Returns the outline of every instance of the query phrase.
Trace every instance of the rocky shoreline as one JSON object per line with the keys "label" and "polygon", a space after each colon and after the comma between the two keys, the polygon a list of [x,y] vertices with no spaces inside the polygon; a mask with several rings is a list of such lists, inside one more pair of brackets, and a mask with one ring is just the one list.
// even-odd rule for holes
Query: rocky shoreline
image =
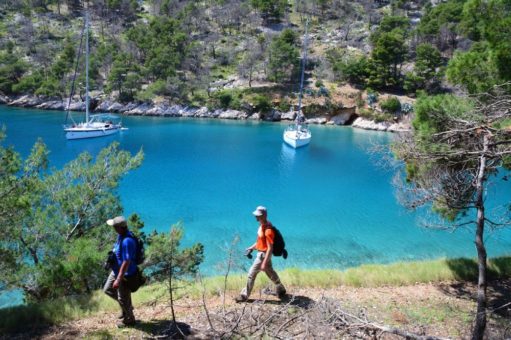
{"label": "rocky shoreline", "polygon": [[[230,109],[222,109],[210,110],[206,107],[190,107],[177,105],[139,103],[132,103],[122,104],[115,101],[92,98],[91,105],[93,112],[116,113],[128,116],[186,117],[187,118],[212,118],[238,120],[260,120],[276,122],[283,121],[293,121],[296,117],[296,112],[281,112],[275,109],[270,113],[264,114],[257,112],[252,113]],[[397,123],[381,122],[376,122],[359,117],[353,110],[332,116],[322,116],[306,119],[306,123],[310,124],[329,125],[350,125],[354,127],[368,130],[372,130],[394,132],[410,131],[410,125],[402,122]],[[53,100],[31,95],[25,95],[14,98],[0,95],[0,104],[5,104],[10,106],[42,109],[49,110],[64,110],[67,106],[67,100]],[[85,111],[85,103],[82,101],[72,101],[69,106],[71,111]]]}

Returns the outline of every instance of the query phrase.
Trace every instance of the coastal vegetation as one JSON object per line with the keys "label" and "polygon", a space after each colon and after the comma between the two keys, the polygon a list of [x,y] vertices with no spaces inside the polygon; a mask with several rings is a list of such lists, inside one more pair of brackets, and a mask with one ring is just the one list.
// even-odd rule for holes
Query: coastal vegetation
{"label": "coastal vegetation", "polygon": [[[401,186],[402,201],[407,207],[414,209],[426,205],[448,222],[442,227],[448,230],[454,230],[461,227],[473,227],[475,231],[475,243],[478,255],[479,274],[478,279],[477,315],[472,338],[483,339],[486,325],[487,250],[485,244],[485,229],[511,226],[511,215],[507,212],[493,213],[485,210],[487,198],[491,196],[486,189],[492,182],[497,183],[502,180],[498,174],[511,167],[511,135],[510,130],[500,127],[511,118],[511,97],[505,93],[507,89],[497,90],[475,98],[461,98],[448,95],[420,98],[417,103],[413,125],[414,129],[413,133],[404,134],[400,140],[394,144],[394,153],[406,163],[406,183]],[[437,228],[443,228],[434,221],[429,223]]]}
{"label": "coastal vegetation", "polygon": [[[319,98],[323,95],[321,114],[334,114],[337,109],[353,105],[352,101],[333,94],[346,83],[363,93],[373,91],[397,93],[414,97],[418,93],[436,94],[461,89],[474,93],[487,91],[493,86],[511,80],[510,62],[510,9],[505,1],[453,0],[432,4],[428,1],[386,1],[360,0],[288,1],[238,0],[191,1],[146,0],[142,1],[64,1],[60,0],[30,1],[9,0],[0,4],[0,92],[10,97],[28,94],[51,98],[66,98],[74,72],[85,8],[90,12],[92,21],[91,88],[96,91],[96,99],[108,99],[122,103],[133,102],[162,103],[223,108],[266,113],[272,110],[285,110],[296,104],[300,44],[306,18],[310,19],[310,56],[306,76],[305,114],[310,118],[318,114],[306,107],[317,108]],[[358,109],[365,117],[388,120],[399,119],[399,115],[382,115],[377,101],[373,106],[360,105]]]}

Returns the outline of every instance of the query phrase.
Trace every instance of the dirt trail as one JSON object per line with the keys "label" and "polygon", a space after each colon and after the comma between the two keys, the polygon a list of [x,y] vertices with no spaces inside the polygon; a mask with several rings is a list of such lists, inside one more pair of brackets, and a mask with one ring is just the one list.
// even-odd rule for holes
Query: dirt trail
{"label": "dirt trail", "polygon": [[[341,286],[334,289],[289,288],[289,301],[280,301],[272,296],[255,293],[247,304],[237,304],[233,302],[233,296],[227,296],[224,310],[221,297],[208,298],[206,302],[209,318],[217,333],[212,332],[205,310],[200,300],[182,299],[177,302],[177,312],[179,324],[189,338],[210,339],[232,325],[233,316],[244,314],[243,318],[256,320],[260,314],[275,318],[266,323],[279,324],[279,333],[285,322],[289,325],[288,334],[295,334],[299,338],[336,338],[347,337],[344,329],[325,324],[315,325],[315,331],[305,330],[304,322],[296,323],[290,322],[295,319],[323,301],[334,301],[337,307],[354,315],[362,315],[372,323],[390,326],[418,334],[454,338],[469,338],[475,304],[474,300],[476,288],[472,283],[450,283],[420,284],[398,287],[360,288]],[[132,329],[116,329],[118,313],[101,313],[93,317],[73,321],[29,334],[19,334],[18,338],[35,337],[44,339],[95,338],[159,338],[169,334],[170,320],[170,307],[163,301],[148,305],[135,306],[135,313],[139,323]],[[503,339],[511,337],[511,280],[492,282],[489,291],[489,308],[494,309],[509,304],[489,315],[488,332],[488,339]],[[242,320],[239,327],[256,338],[266,333],[250,333],[258,327],[244,325]],[[372,335],[385,338],[394,338],[398,336],[381,333]],[[313,321],[313,316],[309,315],[308,320]],[[268,326],[266,332],[271,332]],[[364,332],[359,335],[365,337]]]}

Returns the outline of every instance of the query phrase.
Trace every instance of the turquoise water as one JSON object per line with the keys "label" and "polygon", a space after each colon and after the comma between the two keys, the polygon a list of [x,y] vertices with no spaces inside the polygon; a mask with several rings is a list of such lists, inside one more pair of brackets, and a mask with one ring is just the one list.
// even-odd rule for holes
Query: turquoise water
{"label": "turquoise water", "polygon": [[[242,257],[242,249],[254,242],[257,225],[251,213],[258,204],[268,207],[269,218],[284,234],[290,255],[287,261],[279,258],[274,261],[277,268],[292,267],[341,269],[366,263],[386,263],[401,260],[416,260],[443,257],[476,256],[472,232],[464,229],[453,233],[423,229],[420,222],[426,215],[408,212],[397,203],[391,183],[393,173],[376,164],[379,157],[368,150],[375,144],[388,144],[393,134],[359,130],[346,127],[312,126],[313,140],[309,146],[295,151],[283,144],[281,137],[286,125],[273,123],[138,117],[126,117],[122,119],[129,130],[106,138],[72,141],[66,141],[60,128],[66,113],[12,108],[2,106],[0,110],[0,123],[7,126],[7,143],[25,155],[39,136],[49,146],[51,165],[59,167],[85,150],[95,154],[114,140],[120,142],[121,147],[134,153],[143,147],[145,159],[141,167],[126,176],[121,184],[120,193],[126,216],[137,211],[145,222],[147,230],[167,231],[174,222],[182,221],[185,228],[185,243],[202,242],[206,250],[206,260],[201,269],[207,274],[218,273],[218,266],[226,256],[224,249],[237,234],[241,239],[237,256],[245,268],[251,263]],[[493,232],[487,241],[489,256],[509,254],[511,247],[511,229]],[[511,182],[502,182],[502,186],[489,188],[489,192],[495,198],[489,205],[510,200]]]}

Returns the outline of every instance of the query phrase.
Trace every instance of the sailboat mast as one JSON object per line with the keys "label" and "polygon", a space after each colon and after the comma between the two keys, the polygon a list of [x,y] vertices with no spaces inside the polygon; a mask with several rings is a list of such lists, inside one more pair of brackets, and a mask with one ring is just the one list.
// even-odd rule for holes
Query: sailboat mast
{"label": "sailboat mast", "polygon": [[89,122],[89,14],[87,10],[85,14],[86,26],[86,104],[86,124],[90,123]]}
{"label": "sailboat mast", "polygon": [[301,114],[301,109],[303,92],[304,72],[306,64],[307,57],[307,53],[308,33],[308,27],[309,19],[307,19],[305,27],[305,33],[304,44],[302,60],[301,74],[300,87],[299,100],[298,111],[298,115]]}

